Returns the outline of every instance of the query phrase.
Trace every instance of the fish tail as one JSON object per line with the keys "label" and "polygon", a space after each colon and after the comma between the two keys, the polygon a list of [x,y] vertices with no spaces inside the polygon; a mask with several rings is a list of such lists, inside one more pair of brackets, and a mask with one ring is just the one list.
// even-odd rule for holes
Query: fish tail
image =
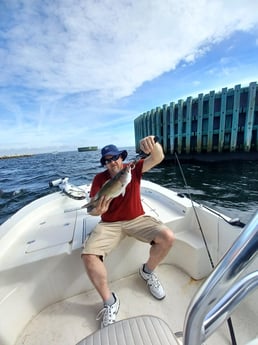
{"label": "fish tail", "polygon": [[95,206],[94,205],[89,203],[88,208],[87,206],[87,211],[88,213],[92,211],[93,210]]}

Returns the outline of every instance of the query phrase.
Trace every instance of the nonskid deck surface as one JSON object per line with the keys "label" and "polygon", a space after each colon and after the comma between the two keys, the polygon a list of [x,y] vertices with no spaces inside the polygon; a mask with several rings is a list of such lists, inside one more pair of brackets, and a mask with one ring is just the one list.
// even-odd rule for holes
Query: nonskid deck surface
{"label": "nonskid deck surface", "polygon": [[[120,299],[120,309],[117,318],[119,320],[140,315],[154,315],[159,317],[168,323],[174,333],[182,332],[185,314],[188,305],[197,288],[201,285],[202,281],[195,281],[176,267],[169,265],[160,265],[156,272],[162,283],[166,291],[166,299],[159,301],[151,296],[144,282],[137,273],[110,284],[113,291],[115,291]],[[16,345],[74,345],[89,334],[95,331],[100,327],[100,322],[95,320],[97,315],[102,306],[102,302],[95,290],[94,290],[75,296],[50,306],[45,309],[28,324],[16,343]],[[233,325],[235,326],[238,345],[243,345],[258,336],[257,331],[257,314],[251,312],[252,304],[252,300],[247,300],[244,305],[241,305],[241,310],[236,311],[232,316]],[[223,325],[220,329],[207,340],[204,344],[211,345],[223,344],[228,345],[231,343],[227,326]]]}

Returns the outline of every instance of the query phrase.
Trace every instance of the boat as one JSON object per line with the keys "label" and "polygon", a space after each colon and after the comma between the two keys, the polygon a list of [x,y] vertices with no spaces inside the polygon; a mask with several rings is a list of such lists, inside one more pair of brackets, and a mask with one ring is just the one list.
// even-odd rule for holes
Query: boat
{"label": "boat", "polygon": [[86,275],[81,258],[82,245],[100,218],[90,216],[82,206],[87,202],[91,185],[74,186],[66,178],[53,181],[48,185],[57,190],[28,204],[11,217],[0,226],[0,345],[87,345],[92,344],[109,345],[140,345],[144,344],[163,345],[199,345],[204,343],[208,345],[229,344],[250,345],[258,344],[258,290],[258,260],[257,256],[258,240],[258,211],[246,225],[238,219],[234,219],[194,201],[185,195],[142,179],[141,190],[142,201],[146,214],[152,215],[166,223],[175,233],[176,239],[174,246],[156,271],[166,290],[166,298],[159,302],[150,295],[144,282],[138,275],[139,268],[148,256],[149,246],[131,238],[124,239],[105,261],[109,273],[110,285],[120,298],[121,306],[115,323],[101,330],[96,315],[102,307],[102,301]]}
{"label": "boat", "polygon": [[78,152],[81,152],[94,151],[98,150],[98,146],[88,146],[86,147],[78,147]]}

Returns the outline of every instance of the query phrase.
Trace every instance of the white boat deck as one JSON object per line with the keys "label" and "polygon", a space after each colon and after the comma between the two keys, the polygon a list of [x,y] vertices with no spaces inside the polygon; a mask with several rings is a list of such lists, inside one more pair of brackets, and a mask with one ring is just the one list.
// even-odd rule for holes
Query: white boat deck
{"label": "white boat deck", "polygon": [[[88,335],[100,328],[100,322],[95,319],[102,306],[102,301],[86,276],[80,256],[83,242],[98,221],[98,217],[92,217],[80,208],[86,200],[74,200],[61,193],[53,193],[28,205],[2,225],[0,229],[1,246],[0,259],[0,345],[75,345]],[[143,181],[142,192],[142,200],[146,213],[162,220],[175,233],[176,239],[174,246],[156,272],[164,286],[167,294],[166,298],[160,302],[151,296],[144,282],[138,275],[137,269],[149,256],[149,246],[131,238],[126,238],[105,260],[111,282],[110,285],[120,298],[121,305],[117,320],[144,315],[151,315],[159,317],[167,323],[175,334],[182,334],[186,312],[191,299],[202,283],[202,279],[210,274],[211,266],[194,211],[197,213],[215,266],[243,230],[229,224],[225,216],[221,217],[196,203],[194,210],[191,201],[171,191],[147,181]],[[231,316],[238,345],[248,345],[254,338],[258,344],[258,289],[243,301]],[[231,345],[231,340],[226,322],[204,343],[210,345]],[[257,259],[250,268],[250,272],[257,271],[258,264]],[[64,212],[72,208],[77,208],[77,212]]]}
{"label": "white boat deck", "polygon": [[[155,315],[167,322],[174,333],[182,332],[183,328],[185,313],[188,305],[192,297],[202,282],[194,280],[174,266],[166,264],[158,266],[157,273],[165,288],[167,295],[165,299],[161,301],[157,300],[150,295],[144,282],[136,273],[127,277],[111,283],[111,289],[118,294],[121,304],[117,320],[121,320],[127,318],[142,315]],[[74,345],[85,337],[98,329],[100,325],[96,318],[98,312],[102,307],[102,301],[94,289],[90,291],[67,299],[49,306],[31,320],[18,339],[16,345]],[[249,296],[231,316],[238,345],[245,345],[256,338],[258,344],[258,318],[257,309],[253,305],[257,305],[258,291]],[[208,345],[227,345],[231,344],[230,335],[226,324],[219,328],[205,343]]]}

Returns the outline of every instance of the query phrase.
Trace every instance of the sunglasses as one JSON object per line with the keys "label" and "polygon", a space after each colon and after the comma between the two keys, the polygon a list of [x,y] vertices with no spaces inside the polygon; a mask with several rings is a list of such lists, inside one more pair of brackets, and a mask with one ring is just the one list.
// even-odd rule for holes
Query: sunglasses
{"label": "sunglasses", "polygon": [[120,153],[119,155],[115,155],[110,158],[104,160],[104,163],[107,164],[112,163],[110,162],[117,161],[120,157]]}

